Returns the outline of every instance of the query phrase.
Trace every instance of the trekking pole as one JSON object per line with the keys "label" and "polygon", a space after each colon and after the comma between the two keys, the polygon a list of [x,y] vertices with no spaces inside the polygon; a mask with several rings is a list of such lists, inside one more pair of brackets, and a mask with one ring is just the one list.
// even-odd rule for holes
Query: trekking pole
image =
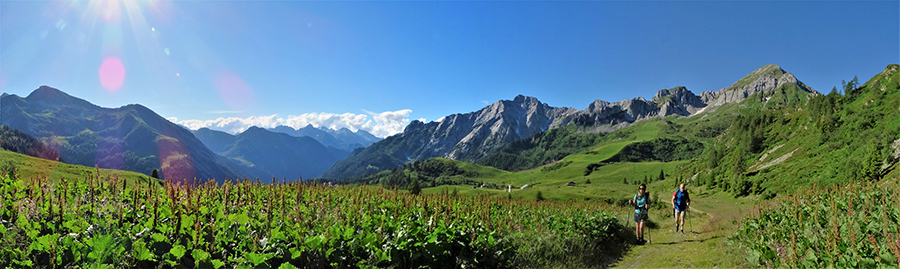
{"label": "trekking pole", "polygon": [[687,214],[688,220],[688,225],[691,233],[693,233],[691,222],[692,222],[689,217],[690,215],[689,211],[690,212],[689,208],[687,208],[688,210]]}

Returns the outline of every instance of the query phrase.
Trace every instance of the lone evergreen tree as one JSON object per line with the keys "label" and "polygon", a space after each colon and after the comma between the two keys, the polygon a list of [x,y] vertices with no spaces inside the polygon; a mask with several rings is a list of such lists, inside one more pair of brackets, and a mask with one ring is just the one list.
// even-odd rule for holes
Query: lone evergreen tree
{"label": "lone evergreen tree", "polygon": [[418,178],[414,178],[412,182],[409,190],[411,195],[412,194],[415,195],[419,195],[421,192],[421,188]]}
{"label": "lone evergreen tree", "polygon": [[661,170],[659,175],[658,177],[658,181],[661,181],[665,179],[665,176],[663,170]]}
{"label": "lone evergreen tree", "polygon": [[536,195],[536,201],[541,201],[545,200],[541,191],[538,191]]}
{"label": "lone evergreen tree", "polygon": [[159,179],[159,173],[158,169],[154,168],[152,171],[150,176],[153,178],[158,179]]}

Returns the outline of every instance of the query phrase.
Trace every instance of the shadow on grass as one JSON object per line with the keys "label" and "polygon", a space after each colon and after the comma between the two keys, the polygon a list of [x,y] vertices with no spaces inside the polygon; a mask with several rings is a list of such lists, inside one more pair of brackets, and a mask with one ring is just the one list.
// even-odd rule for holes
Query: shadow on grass
{"label": "shadow on grass", "polygon": [[723,236],[718,235],[707,238],[699,239],[698,239],[676,240],[672,242],[658,243],[656,244],[665,245],[674,245],[682,243],[691,243],[695,242],[698,243],[702,243],[712,239],[714,239],[722,237]]}

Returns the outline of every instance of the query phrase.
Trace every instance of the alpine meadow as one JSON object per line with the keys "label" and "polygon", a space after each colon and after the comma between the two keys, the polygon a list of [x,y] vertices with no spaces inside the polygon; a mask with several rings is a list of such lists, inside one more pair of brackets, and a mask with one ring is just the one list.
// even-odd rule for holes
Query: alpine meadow
{"label": "alpine meadow", "polygon": [[60,1],[0,1],[0,89],[0,268],[779,268],[900,268],[900,46],[900,2],[884,2],[517,2],[495,1],[466,2],[146,1],[122,0]]}

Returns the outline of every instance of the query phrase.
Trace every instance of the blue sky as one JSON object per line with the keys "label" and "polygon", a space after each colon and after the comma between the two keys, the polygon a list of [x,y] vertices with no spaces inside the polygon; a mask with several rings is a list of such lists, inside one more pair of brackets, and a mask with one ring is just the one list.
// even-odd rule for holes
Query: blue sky
{"label": "blue sky", "polygon": [[81,1],[0,1],[0,90],[24,96],[43,84],[108,108],[138,103],[191,128],[203,126],[234,132],[255,125],[269,127],[279,124],[301,127],[307,124],[336,128],[364,129],[382,137],[399,132],[412,119],[436,120],[448,114],[472,112],[500,99],[513,99],[518,94],[533,96],[550,105],[583,109],[595,99],[615,101],[641,96],[650,99],[658,90],[683,85],[695,93],[723,88],[760,66],[775,63],[823,93],[856,75],[864,82],[889,64],[900,63],[900,6],[897,1],[526,1],[485,2],[481,1],[348,1],[326,2],[277,1]]}

